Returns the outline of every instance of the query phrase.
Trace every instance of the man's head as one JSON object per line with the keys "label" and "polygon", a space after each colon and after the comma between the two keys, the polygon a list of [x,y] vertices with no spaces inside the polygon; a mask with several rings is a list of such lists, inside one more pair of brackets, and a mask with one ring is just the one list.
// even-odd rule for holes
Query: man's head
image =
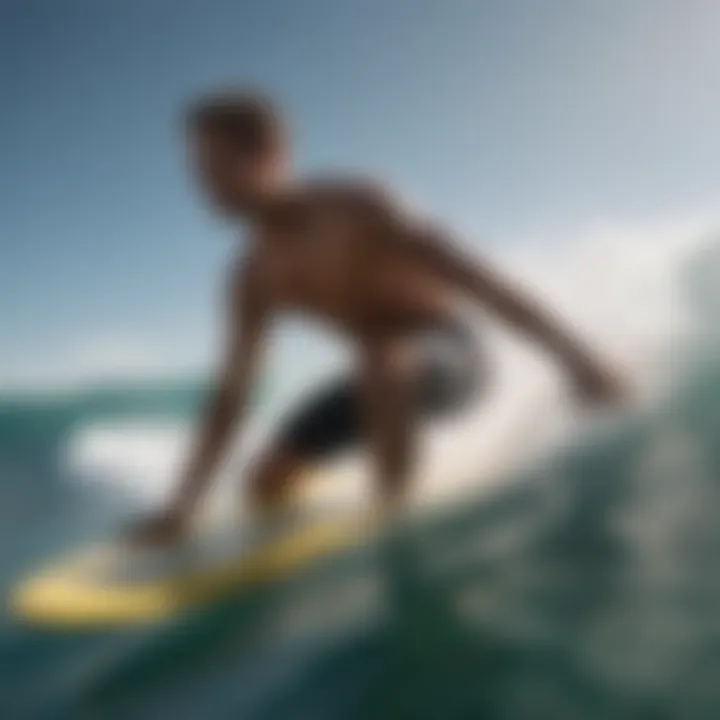
{"label": "man's head", "polygon": [[227,212],[235,213],[251,211],[285,184],[288,170],[288,155],[285,137],[279,112],[268,98],[258,93],[243,91],[228,91],[205,97],[191,108],[188,118],[191,154],[194,167],[203,186],[214,202]]}

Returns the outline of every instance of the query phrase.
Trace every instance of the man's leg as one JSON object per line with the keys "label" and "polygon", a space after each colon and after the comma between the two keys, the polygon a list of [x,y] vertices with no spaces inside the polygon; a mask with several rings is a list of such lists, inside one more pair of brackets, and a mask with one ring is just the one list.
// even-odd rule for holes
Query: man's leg
{"label": "man's leg", "polygon": [[249,497],[251,504],[258,509],[269,509],[282,504],[294,484],[302,475],[303,471],[309,464],[308,459],[297,453],[293,448],[280,445],[272,447],[263,454],[253,465],[250,470]]}
{"label": "man's leg", "polygon": [[[366,359],[365,371],[360,378],[347,378],[328,388],[299,411],[283,428],[268,452],[256,463],[250,486],[251,498],[264,505],[280,502],[302,477],[304,471],[319,462],[368,438],[377,456],[383,456],[387,465],[381,471],[383,482],[402,484],[410,471],[418,419],[442,416],[462,408],[477,392],[483,363],[477,356],[472,343],[462,327],[438,333],[448,351],[436,358],[420,349],[419,355],[397,348],[393,342],[377,347]],[[394,422],[401,414],[405,422]]]}
{"label": "man's leg", "polygon": [[347,449],[360,440],[362,426],[356,380],[344,379],[328,388],[301,408],[284,426],[269,448],[257,461],[251,470],[249,489],[251,502],[260,507],[271,507],[282,503],[301,479],[305,470],[337,453]]}
{"label": "man's leg", "polygon": [[412,474],[417,446],[415,432],[422,409],[417,401],[420,377],[418,357],[413,348],[396,341],[376,343],[366,352],[362,378],[362,405],[364,413],[364,428],[374,462],[374,473],[376,477],[376,489],[385,501],[399,500],[405,493]]}

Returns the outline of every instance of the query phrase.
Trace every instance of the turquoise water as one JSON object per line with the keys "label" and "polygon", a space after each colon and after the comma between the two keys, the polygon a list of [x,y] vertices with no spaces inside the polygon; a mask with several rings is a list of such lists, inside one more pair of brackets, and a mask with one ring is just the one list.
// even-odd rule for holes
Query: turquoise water
{"label": "turquoise water", "polygon": [[[320,718],[415,718],[682,719],[720,718],[720,410],[720,364],[706,355],[653,413],[629,419],[600,441],[562,454],[492,501],[472,500],[383,540],[340,556],[285,581],[172,623],[134,631],[69,635],[25,629],[5,617],[0,625],[0,709],[3,718]],[[103,389],[52,399],[7,398],[0,406],[0,582],[3,587],[47,554],[122,524],[132,511],[106,485],[74,483],[61,452],[74,430],[97,419],[157,418],[176,421],[194,416],[202,393],[202,385],[178,383],[172,387]]]}

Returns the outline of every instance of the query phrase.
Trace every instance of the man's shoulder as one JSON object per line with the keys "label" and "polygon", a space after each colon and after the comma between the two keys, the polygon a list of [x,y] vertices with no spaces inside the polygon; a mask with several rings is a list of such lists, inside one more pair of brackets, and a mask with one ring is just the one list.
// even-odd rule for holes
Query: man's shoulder
{"label": "man's shoulder", "polygon": [[343,174],[328,174],[320,176],[314,176],[304,181],[301,186],[301,191],[310,201],[336,203],[362,211],[380,210],[395,207],[401,207],[397,192],[387,183],[371,177],[345,173]]}

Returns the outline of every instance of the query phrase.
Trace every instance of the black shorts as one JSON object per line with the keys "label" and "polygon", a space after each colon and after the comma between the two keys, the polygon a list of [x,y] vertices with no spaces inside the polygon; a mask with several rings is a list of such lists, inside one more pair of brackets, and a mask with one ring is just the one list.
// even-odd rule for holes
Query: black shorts
{"label": "black shorts", "polygon": [[[417,416],[421,419],[441,417],[460,411],[486,386],[487,364],[470,329],[458,323],[418,333],[411,338],[419,353],[420,375],[416,388]],[[280,430],[279,445],[304,458],[313,459],[323,458],[347,450],[363,438],[363,421],[357,380],[353,377],[345,377],[322,390],[295,413]]]}

